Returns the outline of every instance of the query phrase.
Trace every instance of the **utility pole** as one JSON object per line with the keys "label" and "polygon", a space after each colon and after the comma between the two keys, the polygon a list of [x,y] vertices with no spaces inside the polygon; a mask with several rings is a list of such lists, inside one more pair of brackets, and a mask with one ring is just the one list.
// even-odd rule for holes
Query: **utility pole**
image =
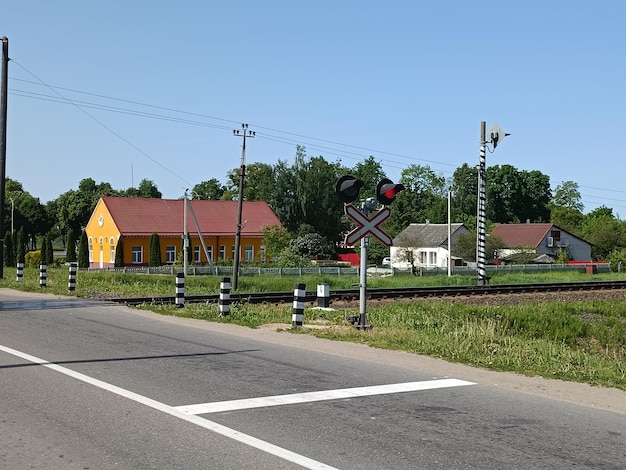
{"label": "utility pole", "polygon": [[0,184],[0,279],[3,279],[4,253],[4,241],[5,197],[6,167],[7,119],[8,76],[8,64],[9,60],[8,53],[8,38],[4,36],[1,38],[2,44],[1,90],[0,93]]}
{"label": "utility pole", "polygon": [[238,281],[240,258],[241,232],[242,226],[242,216],[244,195],[243,195],[245,180],[245,162],[246,140],[247,137],[253,138],[256,132],[248,130],[248,124],[242,124],[242,130],[233,130],[234,137],[235,136],[243,137],[240,171],[239,177],[238,200],[238,208],[237,223],[235,241],[234,261],[233,268],[233,282],[232,286],[233,290],[237,290],[238,286]]}
{"label": "utility pole", "polygon": [[183,208],[184,212],[183,217],[183,244],[182,242],[183,250],[183,268],[184,276],[187,276],[188,264],[189,238],[187,218],[187,206],[188,202],[187,195],[188,188],[184,192],[184,199]]}

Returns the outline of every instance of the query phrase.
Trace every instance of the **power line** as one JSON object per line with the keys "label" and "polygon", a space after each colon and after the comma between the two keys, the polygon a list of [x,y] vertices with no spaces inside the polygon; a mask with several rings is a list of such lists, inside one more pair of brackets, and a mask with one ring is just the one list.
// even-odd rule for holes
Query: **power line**
{"label": "power line", "polygon": [[12,62],[26,72],[35,78],[43,85],[47,87],[65,101],[75,107],[99,125],[125,143],[150,160],[174,176],[182,181],[187,185],[191,185],[192,184],[176,173],[145,152],[120,134],[89,113],[79,105],[75,103],[71,100],[63,96],[52,87],[49,86],[34,74],[12,59]]}
{"label": "power line", "polygon": [[[56,96],[24,90],[10,89],[12,95],[74,106],[108,131],[146,157],[188,185],[187,181],[87,112],[85,108],[188,125],[224,130],[229,130],[233,127],[221,123],[240,123],[229,119],[131,100],[112,97],[106,95],[78,90],[70,88],[48,85],[12,59],[12,62],[40,81],[26,80],[12,77],[13,81],[45,87],[52,91]],[[378,155],[384,155],[408,160],[413,162],[418,161],[445,167],[457,168],[455,164],[419,158],[396,153],[373,149],[305,135],[254,124],[255,128],[271,131],[267,133],[257,132],[255,137],[287,145],[303,145],[309,150],[319,151],[339,158],[359,161],[370,156],[362,152],[372,152]],[[190,119],[81,100],[72,100],[62,95],[56,90],[60,90],[153,109],[204,119],[220,121],[220,124],[216,124],[194,119]],[[384,158],[380,158],[387,168],[403,170],[408,166],[405,162]],[[620,190],[587,186],[578,187],[621,194],[626,194],[626,190]],[[607,201],[626,202],[623,200],[585,194],[585,198],[595,198]],[[443,174],[452,175],[454,171],[438,169]],[[338,148],[322,144],[329,144],[343,148]],[[615,207],[625,207],[618,205],[611,203]],[[598,202],[589,202],[595,206]],[[270,132],[281,134],[276,136]]]}

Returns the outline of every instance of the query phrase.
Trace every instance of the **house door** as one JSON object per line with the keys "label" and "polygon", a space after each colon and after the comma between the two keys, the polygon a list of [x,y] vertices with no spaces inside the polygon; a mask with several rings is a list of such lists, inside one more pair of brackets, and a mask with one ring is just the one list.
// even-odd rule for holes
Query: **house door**
{"label": "house door", "polygon": [[99,258],[99,266],[102,270],[104,266],[103,265],[103,246],[104,245],[100,244],[100,248],[99,253],[100,257]]}

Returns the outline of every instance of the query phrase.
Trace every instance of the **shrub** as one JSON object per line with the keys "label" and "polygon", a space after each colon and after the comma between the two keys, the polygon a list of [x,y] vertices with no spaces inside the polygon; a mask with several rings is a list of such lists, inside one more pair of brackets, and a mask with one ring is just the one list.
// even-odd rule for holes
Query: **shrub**
{"label": "shrub", "polygon": [[39,250],[34,250],[36,251],[31,251],[26,254],[25,257],[25,267],[34,268],[39,268],[41,260],[41,251]]}

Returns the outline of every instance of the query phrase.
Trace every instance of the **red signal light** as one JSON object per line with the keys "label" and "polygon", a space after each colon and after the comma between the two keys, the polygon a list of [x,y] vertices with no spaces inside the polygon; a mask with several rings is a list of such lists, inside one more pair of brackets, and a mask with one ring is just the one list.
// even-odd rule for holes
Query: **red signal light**
{"label": "red signal light", "polygon": [[390,205],[396,199],[397,193],[405,189],[404,185],[400,184],[394,184],[391,180],[384,178],[379,182],[377,186],[376,197],[379,202],[384,205]]}

